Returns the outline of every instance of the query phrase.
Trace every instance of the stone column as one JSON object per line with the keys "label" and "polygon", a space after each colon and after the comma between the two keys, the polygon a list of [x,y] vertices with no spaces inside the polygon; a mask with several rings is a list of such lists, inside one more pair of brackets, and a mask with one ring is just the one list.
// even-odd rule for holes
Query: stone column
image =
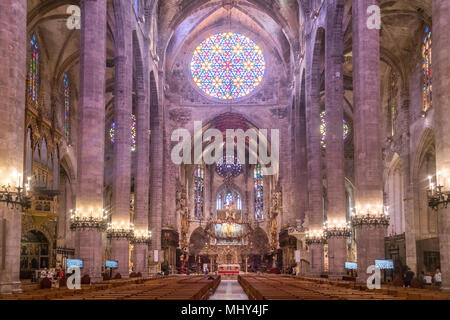
{"label": "stone column", "polygon": [[[163,227],[171,229],[176,230],[177,221],[176,220],[176,187],[178,166],[173,163],[170,159],[172,143],[170,140],[171,133],[172,134],[170,126],[168,126],[163,139],[165,143],[164,148],[165,159],[164,186],[164,203],[163,205],[165,213],[162,218],[163,219],[162,223]],[[179,122],[179,127],[183,127]]]}
{"label": "stone column", "polygon": [[[0,186],[9,184],[13,186],[18,184],[18,173],[23,181],[25,105],[25,98],[27,37],[26,35],[27,25],[26,19],[27,15],[27,0],[7,0],[0,3],[0,36],[1,60],[0,69],[2,76],[0,80],[0,110],[2,114],[0,118]],[[0,294],[21,292],[19,277],[20,265],[21,217],[21,208],[16,209],[8,208],[5,203],[0,203]]]}
{"label": "stone column", "polygon": [[[132,48],[132,31],[128,17],[129,7],[129,2],[125,0],[114,0],[114,7],[116,28],[115,49],[115,72],[114,105],[115,136],[114,149],[112,196],[112,215],[111,224],[112,232],[108,232],[108,235],[111,239],[112,259],[119,261],[119,266],[116,272],[121,274],[122,278],[128,278],[129,274],[129,237],[130,212],[131,170],[131,135],[130,131],[131,125],[132,103],[132,87],[133,83],[132,76],[133,67]],[[125,230],[125,232],[116,232],[116,230]]]}
{"label": "stone column", "polygon": [[[450,46],[450,35],[449,31],[450,19],[450,2],[443,0],[435,0],[433,3],[433,28],[432,26],[433,48],[432,57],[434,74],[433,75],[433,105],[435,109],[436,153],[436,164],[437,172],[440,172],[439,179],[439,184],[444,186],[446,192],[450,191],[450,143],[448,136],[450,121],[449,105],[450,101],[450,93],[449,89],[450,81],[449,77],[450,71],[450,57],[448,53]],[[450,290],[450,208],[441,208],[438,210],[439,228],[440,261],[442,276],[442,287]]]}
{"label": "stone column", "polygon": [[345,262],[347,257],[346,242],[349,235],[349,230],[346,219],[346,197],[345,192],[343,124],[344,112],[343,108],[344,98],[343,67],[343,16],[344,4],[342,0],[333,0],[327,2],[327,26],[325,52],[325,100],[327,129],[325,158],[326,164],[328,209],[327,213],[328,243],[329,271],[329,278],[341,279],[345,272]]}
{"label": "stone column", "polygon": [[306,212],[308,192],[307,188],[304,184],[307,179],[307,174],[306,134],[305,93],[305,78],[303,77],[298,79],[301,84],[299,87],[299,91],[297,95],[298,99],[296,99],[295,132],[295,158],[293,162],[294,168],[294,190],[293,194],[294,204],[293,208],[296,210],[295,214],[295,218],[304,221]]}
{"label": "stone column", "polygon": [[[385,255],[384,250],[384,238],[387,228],[383,214],[382,157],[380,137],[380,46],[380,30],[367,28],[368,19],[367,8],[372,5],[379,5],[379,0],[358,0],[353,2],[352,14],[353,20],[353,67],[354,117],[355,173],[356,195],[356,213],[360,222],[354,224],[356,235],[358,271],[358,281],[365,281],[368,276],[366,272],[368,266],[374,265],[374,259],[383,259]],[[376,218],[372,220],[362,218],[368,215]]]}
{"label": "stone column", "polygon": [[135,209],[134,220],[135,234],[134,251],[135,257],[134,261],[135,267],[135,272],[140,272],[144,277],[148,272],[148,243],[143,241],[139,241],[139,235],[142,235],[142,240],[148,235],[149,195],[149,140],[150,114],[147,107],[147,101],[146,97],[138,92],[137,99],[137,117],[136,166],[135,189]]}
{"label": "stone column", "polygon": [[[162,228],[166,234],[170,234],[170,239],[176,238],[178,237],[177,228],[176,203],[176,187],[178,179],[177,171],[180,169],[171,160],[171,150],[173,145],[170,139],[172,127],[168,125],[164,130],[164,135],[163,139],[164,143],[164,166],[163,195],[164,193],[163,203]],[[176,252],[175,254],[176,247],[172,246],[172,241],[166,241],[160,245],[162,245],[162,249],[170,270],[174,267],[172,262],[176,260]],[[183,127],[182,123],[178,122],[177,127]],[[204,199],[207,199],[207,193],[204,194]],[[205,213],[206,215],[206,207],[204,207]],[[206,174],[205,176],[205,182],[206,180]]]}
{"label": "stone column", "polygon": [[[321,233],[323,228],[322,188],[322,176],[321,172],[322,166],[322,154],[320,142],[321,137],[319,132],[320,122],[320,58],[321,44],[315,44],[315,39],[311,39],[311,35],[308,35],[307,42],[309,46],[306,58],[306,65],[308,69],[306,73],[306,113],[307,135],[307,152],[308,174],[308,207],[307,214],[309,223],[308,226],[310,233]],[[323,269],[323,243],[315,243],[309,246],[310,252],[310,261],[311,265],[310,272],[312,276],[319,276]]]}
{"label": "stone column", "polygon": [[151,74],[150,85],[150,126],[151,130],[150,145],[150,179],[151,183],[150,188],[150,224],[152,235],[152,252],[150,252],[150,261],[152,261],[151,270],[152,272],[156,271],[156,266],[162,261],[154,262],[154,250],[158,250],[160,259],[162,257],[161,252],[162,205],[163,199],[162,189],[163,179],[163,148],[162,115],[158,105],[158,98],[156,84],[154,77]]}
{"label": "stone column", "polygon": [[72,224],[72,228],[76,230],[75,251],[76,257],[83,259],[84,263],[82,274],[89,274],[91,281],[100,281],[103,259],[102,237],[103,223],[103,200],[104,166],[105,114],[105,104],[104,100],[105,90],[106,46],[106,0],[91,1],[81,0],[81,11],[80,88],[79,129],[78,133],[77,184],[76,212],[72,221],[87,221],[82,229],[81,224]]}
{"label": "stone column", "polygon": [[401,153],[403,186],[403,194],[405,221],[405,235],[406,257],[406,265],[411,268],[412,271],[417,274],[417,263],[416,242],[413,200],[413,188],[411,167],[410,142],[410,132],[409,128],[410,126],[409,119],[410,115],[409,110],[410,103],[409,96],[409,91],[405,86],[401,92],[401,108],[399,116],[401,133],[402,133],[402,144]]}

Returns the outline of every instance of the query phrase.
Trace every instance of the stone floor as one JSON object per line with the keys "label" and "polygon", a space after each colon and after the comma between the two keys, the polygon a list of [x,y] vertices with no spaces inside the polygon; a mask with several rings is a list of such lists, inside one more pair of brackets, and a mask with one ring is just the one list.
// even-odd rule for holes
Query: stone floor
{"label": "stone floor", "polygon": [[215,292],[214,295],[211,296],[209,300],[248,300],[247,296],[240,285],[237,280],[222,280]]}

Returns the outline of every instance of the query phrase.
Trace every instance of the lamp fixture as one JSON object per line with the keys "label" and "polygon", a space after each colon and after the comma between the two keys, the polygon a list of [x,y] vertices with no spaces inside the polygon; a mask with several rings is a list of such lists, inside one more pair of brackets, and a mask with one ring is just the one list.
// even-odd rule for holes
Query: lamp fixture
{"label": "lamp fixture", "polygon": [[353,210],[351,216],[351,226],[356,227],[366,225],[387,227],[389,224],[389,210],[388,212],[389,207],[381,205],[372,205],[368,204],[366,207],[362,208],[360,206],[356,206]]}
{"label": "lamp fixture", "polygon": [[436,211],[440,208],[447,208],[450,201],[450,191],[445,191],[444,189],[447,181],[447,186],[450,185],[450,178],[446,178],[446,171],[438,171],[436,175],[436,183],[433,182],[433,177],[428,175],[429,184],[429,188],[427,189],[428,205],[431,208]]}
{"label": "lamp fixture", "polygon": [[326,244],[327,242],[327,238],[325,237],[323,229],[314,229],[306,231],[305,236],[306,234],[306,243],[307,245],[316,244]]}
{"label": "lamp fixture", "polygon": [[14,186],[11,186],[11,179],[8,179],[4,185],[0,189],[0,202],[6,203],[6,207],[13,209],[18,209],[19,207],[23,210],[31,208],[31,197],[27,195],[30,190],[30,178],[28,178],[28,182],[22,186],[22,175],[18,173],[15,169],[10,176],[15,180]]}
{"label": "lamp fixture", "polygon": [[70,222],[70,226],[71,230],[84,229],[97,229],[100,231],[104,231],[107,226],[107,212],[103,209],[99,209],[95,210],[91,208],[87,211],[85,211],[80,208],[75,210],[70,210],[71,215]]}
{"label": "lamp fixture", "polygon": [[333,219],[332,220],[328,220],[324,222],[324,236],[328,239],[332,237],[344,237],[346,238],[351,236],[351,224],[344,219],[339,220]]}

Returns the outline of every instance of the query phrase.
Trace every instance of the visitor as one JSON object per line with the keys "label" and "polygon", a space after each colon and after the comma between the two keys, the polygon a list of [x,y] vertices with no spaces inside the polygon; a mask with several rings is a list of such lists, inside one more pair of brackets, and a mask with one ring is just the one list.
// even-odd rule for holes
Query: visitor
{"label": "visitor", "polygon": [[432,284],[432,276],[428,274],[427,275],[426,274],[424,278],[425,282],[426,287],[427,286],[431,286]]}
{"label": "visitor", "polygon": [[414,276],[414,272],[408,267],[405,275],[405,280],[404,285],[405,287],[409,287],[411,286],[411,282]]}
{"label": "visitor", "polygon": [[419,278],[421,283],[424,284],[425,284],[425,275],[423,271],[421,271]]}
{"label": "visitor", "polygon": [[434,276],[434,279],[436,286],[440,287],[442,283],[442,277],[439,267],[438,269],[437,267],[436,272]]}
{"label": "visitor", "polygon": [[205,271],[205,275],[208,275],[209,274],[209,270],[206,266]]}
{"label": "visitor", "polygon": [[47,268],[43,268],[45,269],[41,271],[40,276],[41,281],[43,280],[41,279],[47,278]]}

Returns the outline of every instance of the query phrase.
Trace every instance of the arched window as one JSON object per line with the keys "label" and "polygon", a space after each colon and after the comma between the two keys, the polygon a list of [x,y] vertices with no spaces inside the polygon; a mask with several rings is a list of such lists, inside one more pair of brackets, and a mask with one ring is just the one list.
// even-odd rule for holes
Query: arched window
{"label": "arched window", "polygon": [[64,92],[64,130],[67,141],[69,141],[70,137],[70,89],[68,77],[66,73],[65,72],[63,80]]}
{"label": "arched window", "polygon": [[[131,150],[133,153],[136,149],[136,118],[134,114],[131,114],[131,118],[130,135],[130,140]],[[115,121],[113,121],[110,128],[109,132],[110,142],[114,144],[115,142],[115,131],[116,125]]]}
{"label": "arched window", "polygon": [[204,215],[204,170],[201,166],[197,166],[195,169],[194,174],[194,215],[196,219],[202,219]]}
{"label": "arched window", "polygon": [[[326,111],[324,111],[320,113],[321,125],[320,124],[321,141],[321,145],[323,149],[326,149],[327,144],[326,143],[327,128],[326,117]],[[345,140],[349,137],[350,128],[347,122],[343,118],[343,139]]]}
{"label": "arched window", "polygon": [[38,107],[39,91],[39,48],[36,36],[37,35],[33,34],[30,41],[31,49],[30,53],[29,74],[29,97],[32,104],[36,109]]}
{"label": "arched window", "polygon": [[397,85],[398,77],[396,73],[395,72],[391,72],[390,78],[389,93],[389,107],[391,130],[391,134],[394,135],[395,131],[395,126],[398,110],[397,95],[398,97],[398,89]]}
{"label": "arched window", "polygon": [[254,168],[254,183],[255,205],[255,217],[258,221],[259,220],[263,219],[263,176],[262,169],[260,165],[256,165]]}
{"label": "arched window", "polygon": [[239,192],[235,190],[223,190],[217,195],[216,202],[216,210],[231,209],[242,210],[242,200]]}
{"label": "arched window", "polygon": [[432,36],[431,30],[427,27],[426,29],[422,47],[423,69],[424,80],[423,81],[423,110],[426,111],[432,107],[432,40],[431,36]]}
{"label": "arched window", "polygon": [[140,0],[134,0],[134,6],[135,14],[137,18],[140,18]]}

